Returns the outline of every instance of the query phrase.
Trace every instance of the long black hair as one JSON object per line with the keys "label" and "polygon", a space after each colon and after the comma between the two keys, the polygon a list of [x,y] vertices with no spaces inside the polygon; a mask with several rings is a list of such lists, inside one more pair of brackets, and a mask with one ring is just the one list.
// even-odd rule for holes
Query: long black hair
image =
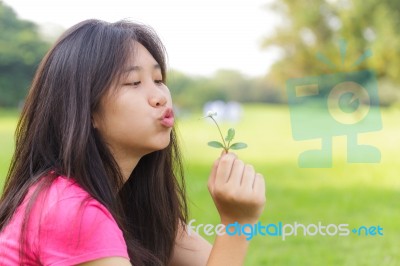
{"label": "long black hair", "polygon": [[[124,233],[131,262],[135,265],[166,265],[171,257],[179,224],[187,222],[187,208],[181,159],[174,129],[172,130],[170,144],[165,149],[153,152],[142,157],[128,180],[124,183],[120,170],[109,149],[98,132],[92,125],[92,114],[98,110],[100,100],[120,78],[132,50],[132,44],[136,42],[141,43],[151,54],[161,67],[162,77],[166,80],[166,62],[165,49],[154,31],[145,25],[124,21],[113,23],[96,20],[87,20],[76,25],[65,32],[46,55],[38,68],[24,106],[16,132],[16,148],[8,174],[0,204],[0,231],[5,227],[33,184],[43,179],[30,200],[30,207],[39,194],[48,188],[57,175],[63,175],[72,178],[93,197],[105,206],[111,213]],[[29,215],[29,207],[25,215],[25,225]]]}

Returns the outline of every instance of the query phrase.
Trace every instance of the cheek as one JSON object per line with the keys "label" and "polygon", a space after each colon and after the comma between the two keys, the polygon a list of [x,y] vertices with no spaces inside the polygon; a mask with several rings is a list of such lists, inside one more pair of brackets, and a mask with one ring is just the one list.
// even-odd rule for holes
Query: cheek
{"label": "cheek", "polygon": [[142,121],[146,119],[146,115],[144,105],[142,102],[132,100],[131,102],[128,97],[118,102],[118,104],[111,107],[110,112],[108,116],[107,121],[111,128],[112,131],[114,126],[114,130],[119,130],[131,128],[140,125]]}
{"label": "cheek", "polygon": [[100,110],[95,116],[95,127],[97,128],[104,138],[106,138],[111,135],[113,135],[124,128],[128,123],[127,119],[134,118],[132,114],[135,114],[134,110],[131,110],[136,103],[129,103],[128,98],[123,95],[119,94],[118,96],[114,95],[103,99],[100,105]]}

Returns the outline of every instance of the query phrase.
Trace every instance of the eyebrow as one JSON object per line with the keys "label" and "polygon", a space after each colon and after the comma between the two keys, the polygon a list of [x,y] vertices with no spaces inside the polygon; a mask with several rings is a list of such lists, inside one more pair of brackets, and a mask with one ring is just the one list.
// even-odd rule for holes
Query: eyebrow
{"label": "eyebrow", "polygon": [[[128,67],[124,72],[139,71],[140,71],[144,68],[140,66],[130,66],[132,67]],[[161,70],[161,66],[158,64],[154,64],[153,67],[153,69]]]}

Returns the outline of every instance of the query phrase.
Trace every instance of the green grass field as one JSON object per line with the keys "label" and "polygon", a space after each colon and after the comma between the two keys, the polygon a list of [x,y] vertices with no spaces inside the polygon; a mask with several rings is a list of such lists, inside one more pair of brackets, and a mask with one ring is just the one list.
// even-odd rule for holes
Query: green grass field
{"label": "green grass field", "polygon": [[[321,143],[317,140],[296,142],[292,139],[290,124],[289,110],[283,106],[277,107],[253,105],[245,107],[242,121],[236,125],[236,139],[249,143],[249,148],[237,152],[240,158],[254,165],[267,179],[267,206],[261,218],[262,224],[276,223],[291,224],[298,223],[307,224],[349,224],[349,229],[361,226],[382,226],[384,236],[358,236],[352,233],[348,236],[288,236],[284,242],[280,236],[255,236],[251,242],[246,264],[250,266],[269,265],[400,265],[400,183],[399,170],[400,125],[399,121],[400,113],[399,109],[390,109],[382,110],[383,130],[360,135],[359,142],[373,145],[380,149],[382,156],[381,162],[376,164],[349,164],[346,160],[346,137],[337,137],[333,138],[333,168],[299,168],[297,161],[298,154],[308,149],[317,148]],[[214,125],[198,118],[200,114],[178,120],[178,127],[186,168],[186,173],[191,219],[196,219],[195,225],[202,223],[218,224],[219,218],[207,189],[207,180],[211,165],[221,152],[207,146],[208,141],[218,139],[218,133]],[[13,134],[16,123],[16,112],[0,111],[0,181],[6,174],[13,147]],[[233,125],[223,124],[220,126],[225,130]],[[212,241],[213,237],[202,235]]]}

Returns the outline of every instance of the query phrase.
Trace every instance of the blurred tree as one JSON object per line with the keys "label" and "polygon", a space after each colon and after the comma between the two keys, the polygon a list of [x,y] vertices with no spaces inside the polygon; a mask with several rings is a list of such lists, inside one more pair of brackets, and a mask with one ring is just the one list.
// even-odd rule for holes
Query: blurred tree
{"label": "blurred tree", "polygon": [[8,107],[13,106],[17,106],[24,98],[36,68],[41,59],[44,55],[49,46],[46,42],[42,41],[39,35],[37,26],[31,22],[19,19],[13,10],[0,1],[0,107],[4,106]]}
{"label": "blurred tree", "polygon": [[178,108],[189,109],[201,109],[205,102],[219,100],[226,101],[249,102],[258,102],[279,103],[282,98],[279,90],[272,86],[266,77],[249,78],[244,76],[239,72],[234,70],[219,70],[211,77],[189,77],[182,73],[172,69],[168,74],[167,84],[170,89],[174,99],[174,103]]}
{"label": "blurred tree", "polygon": [[[396,0],[299,0],[295,1],[287,0],[277,0],[267,6],[282,16],[282,23],[276,30],[274,34],[264,40],[263,47],[277,46],[282,52],[282,58],[273,65],[269,75],[272,81],[282,87],[287,79],[347,71],[355,71],[363,69],[369,69],[374,70],[379,78],[389,80],[398,85],[400,84],[400,75],[398,75],[398,66],[400,62],[400,1]],[[369,48],[373,55],[357,66],[353,65],[358,59]],[[346,54],[343,62],[338,44],[341,39],[347,41]],[[317,53],[322,53],[335,67],[329,66],[316,58]]]}
{"label": "blurred tree", "polygon": [[213,77],[213,82],[218,89],[224,91],[227,100],[231,101],[248,102],[261,102],[276,103],[280,101],[280,94],[269,82],[265,77],[249,78],[243,75],[239,71],[233,70],[219,70]]}
{"label": "blurred tree", "polygon": [[175,70],[171,70],[168,74],[167,84],[170,89],[174,99],[174,103],[178,108],[189,109],[200,109],[204,103],[210,100],[227,100],[226,94],[224,91],[218,88],[212,79],[205,77],[196,77],[188,76],[180,72]]}

